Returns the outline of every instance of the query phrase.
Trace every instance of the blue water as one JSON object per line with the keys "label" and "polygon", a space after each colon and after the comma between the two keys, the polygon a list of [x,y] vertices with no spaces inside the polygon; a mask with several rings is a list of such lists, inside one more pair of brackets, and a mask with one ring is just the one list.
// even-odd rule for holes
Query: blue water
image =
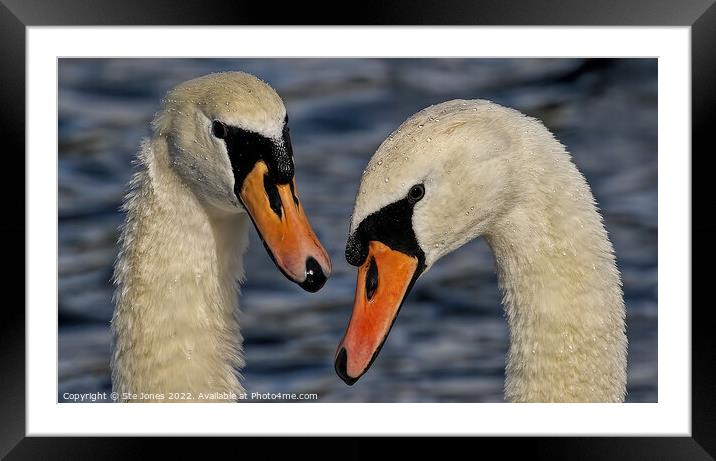
{"label": "blue water", "polygon": [[322,291],[310,295],[288,281],[274,267],[254,232],[246,263],[248,277],[241,300],[247,366],[242,373],[249,392],[315,392],[326,402],[501,402],[508,340],[492,257],[484,241],[474,241],[438,262],[416,285],[379,356],[368,373],[350,388],[333,373],[333,355],[350,316],[356,272],[343,258],[348,222],[362,169],[382,140],[408,116],[428,105],[455,98],[483,98],[506,104],[542,120],[571,151],[575,162],[587,178],[602,211],[623,275],[629,343],[628,402],[656,402],[657,396],[657,64],[655,59],[589,60],[565,59],[63,59],[59,60],[59,401],[64,392],[109,391],[109,368],[112,266],[122,215],[117,211],[132,169],[131,162],[164,93],[175,84],[213,71],[244,70],[259,76],[272,85],[283,98],[290,114],[299,192],[312,223],[333,260],[334,274]]}

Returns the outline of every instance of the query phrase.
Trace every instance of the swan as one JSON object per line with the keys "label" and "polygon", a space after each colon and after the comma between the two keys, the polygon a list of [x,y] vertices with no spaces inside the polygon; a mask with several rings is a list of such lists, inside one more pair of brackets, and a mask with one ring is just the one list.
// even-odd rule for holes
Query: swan
{"label": "swan", "polygon": [[622,288],[613,250],[587,182],[572,162],[566,149],[540,121],[486,100],[453,100],[426,108],[409,118],[380,145],[363,173],[350,223],[345,259],[358,268],[355,298],[351,317],[334,359],[337,374],[350,386],[367,371],[380,350],[411,287],[437,260],[471,240],[484,236],[494,255],[511,340],[506,360],[504,394],[510,402],[622,402],[625,396],[627,344]]}
{"label": "swan", "polygon": [[138,167],[131,180],[123,206],[126,215],[119,241],[120,250],[114,266],[115,308],[111,324],[113,343],[111,362],[113,390],[121,401],[235,401],[244,391],[238,373],[244,364],[238,316],[238,283],[244,279],[243,256],[248,244],[249,221],[253,222],[272,260],[286,277],[311,293],[321,288],[331,271],[330,259],[314,234],[296,194],[292,148],[285,105],[274,89],[251,74],[237,72],[209,74],[183,83],[169,91],[153,121],[151,138],[143,140],[137,161]]}

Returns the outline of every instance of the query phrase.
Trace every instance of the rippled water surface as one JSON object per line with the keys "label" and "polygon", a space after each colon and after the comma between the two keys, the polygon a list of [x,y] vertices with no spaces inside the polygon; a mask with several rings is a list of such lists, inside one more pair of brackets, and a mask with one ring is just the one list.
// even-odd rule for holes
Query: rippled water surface
{"label": "rippled water surface", "polygon": [[240,299],[247,365],[242,373],[249,392],[318,392],[321,401],[392,402],[501,402],[508,337],[492,257],[484,241],[474,241],[443,259],[418,281],[372,369],[353,387],[347,387],[333,372],[333,355],[349,319],[356,272],[343,258],[348,222],[362,169],[382,140],[407,117],[425,106],[455,98],[487,98],[540,118],[566,146],[591,185],[604,216],[623,276],[629,341],[628,402],[657,402],[657,60],[501,59],[246,59],[61,59],[59,71],[59,401],[64,393],[109,390],[110,320],[112,311],[110,279],[121,217],[118,208],[132,169],[132,160],[165,91],[183,81],[214,71],[243,70],[260,76],[277,90],[288,107],[296,159],[298,188],[313,225],[333,259],[334,274],[322,291],[310,295],[286,280],[272,264],[253,230],[245,264],[248,276]]}

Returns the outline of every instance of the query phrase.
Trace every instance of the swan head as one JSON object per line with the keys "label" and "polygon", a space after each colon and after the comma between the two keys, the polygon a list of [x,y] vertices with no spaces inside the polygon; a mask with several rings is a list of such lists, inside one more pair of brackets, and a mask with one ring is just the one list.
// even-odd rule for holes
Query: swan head
{"label": "swan head", "polygon": [[331,271],[330,258],[318,240],[299,201],[295,182],[293,152],[289,134],[288,117],[282,100],[270,86],[254,76],[241,72],[228,72],[208,75],[182,83],[167,94],[163,109],[153,121],[154,136],[166,139],[170,166],[195,195],[210,214],[222,215],[248,212],[271,258],[286,277],[308,291],[316,291],[322,287]]}
{"label": "swan head", "polygon": [[353,312],[345,335],[338,348],[335,367],[340,377],[350,385],[366,372],[382,346],[404,300],[418,277],[443,256],[476,237],[486,234],[500,224],[500,218],[515,200],[516,194],[511,172],[520,162],[515,157],[512,132],[516,129],[529,129],[530,119],[516,111],[485,101],[455,100],[429,107],[410,117],[381,144],[364,171],[351,220],[345,257],[350,264],[359,267]]}

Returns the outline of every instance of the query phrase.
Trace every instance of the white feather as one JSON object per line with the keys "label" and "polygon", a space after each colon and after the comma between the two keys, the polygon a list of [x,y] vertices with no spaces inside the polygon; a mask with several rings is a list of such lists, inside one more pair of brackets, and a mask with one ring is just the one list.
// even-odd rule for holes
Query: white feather
{"label": "white feather", "polygon": [[506,368],[505,397],[514,402],[573,401],[621,402],[625,397],[627,344],[621,283],[612,248],[588,184],[572,162],[566,150],[540,122],[516,111],[485,101],[455,100],[432,106],[409,118],[381,144],[364,172],[351,222],[351,232],[370,214],[405,196],[412,185],[423,182],[426,194],[414,209],[413,226],[418,242],[425,253],[428,269],[440,258],[476,237],[484,236],[494,252],[511,339]]}
{"label": "white feather", "polygon": [[233,72],[207,76],[184,83],[170,92],[153,123],[154,136],[143,143],[138,158],[138,172],[133,176],[123,208],[126,213],[114,275],[116,308],[112,319],[113,347],[111,363],[113,388],[123,400],[153,401],[161,398],[124,399],[125,394],[164,394],[164,402],[172,391],[197,400],[231,400],[230,393],[239,394],[244,392],[237,373],[244,363],[238,317],[238,282],[244,278],[243,255],[247,247],[249,218],[233,192],[234,180],[224,144],[210,135],[212,119],[242,126],[271,137],[283,123],[286,110],[277,94],[267,85],[251,75]]}

